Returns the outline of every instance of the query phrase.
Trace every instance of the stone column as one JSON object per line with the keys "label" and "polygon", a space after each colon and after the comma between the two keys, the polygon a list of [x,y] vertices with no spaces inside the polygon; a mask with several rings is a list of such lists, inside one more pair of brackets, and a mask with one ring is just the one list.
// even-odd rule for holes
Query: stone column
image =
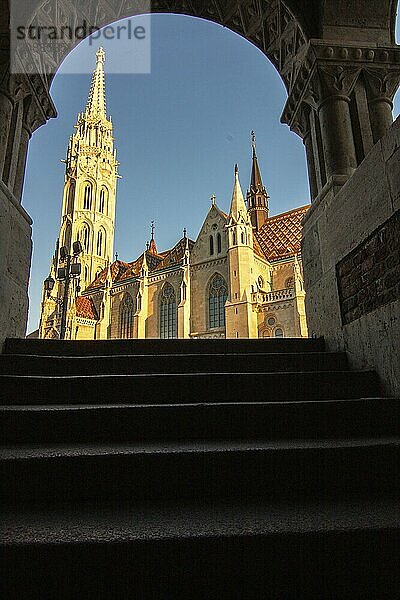
{"label": "stone column", "polygon": [[3,89],[0,92],[0,178],[2,178],[6,155],[12,119],[13,103],[11,99]]}
{"label": "stone column", "polygon": [[338,95],[328,97],[319,106],[319,114],[324,154],[326,174],[327,179],[335,175],[351,175],[357,167],[355,150],[349,106],[350,99],[346,96]]}
{"label": "stone column", "polygon": [[370,117],[374,143],[375,143],[384,136],[392,124],[393,122],[393,103],[387,98],[378,98],[369,102]]}
{"label": "stone column", "polygon": [[17,168],[14,185],[14,195],[18,201],[21,201],[24,181],[27,156],[30,138],[31,138],[31,134],[24,124],[21,130],[20,145],[18,159]]}
{"label": "stone column", "polygon": [[400,67],[392,68],[384,67],[380,69],[373,69],[369,68],[364,71],[369,110],[370,116],[370,120],[374,143],[380,140],[387,132],[393,122],[393,99],[400,82]]}

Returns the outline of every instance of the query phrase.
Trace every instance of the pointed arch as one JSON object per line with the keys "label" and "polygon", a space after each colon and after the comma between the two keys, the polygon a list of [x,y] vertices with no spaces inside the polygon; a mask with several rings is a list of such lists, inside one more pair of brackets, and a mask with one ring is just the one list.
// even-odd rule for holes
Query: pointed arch
{"label": "pointed arch", "polygon": [[125,339],[129,339],[133,337],[133,326],[135,310],[135,302],[132,296],[127,292],[124,295],[120,304],[119,317],[119,330],[120,338]]}
{"label": "pointed arch", "polygon": [[108,189],[104,186],[103,186],[100,191],[99,202],[98,211],[103,214],[108,215],[108,206],[109,194]]}
{"label": "pointed arch", "polygon": [[88,223],[84,222],[80,230],[79,235],[79,240],[81,243],[85,253],[89,254],[91,250],[91,231],[90,227]]}
{"label": "pointed arch", "polygon": [[74,180],[73,179],[70,183],[67,194],[67,199],[66,212],[67,214],[71,214],[73,212],[74,208],[75,194],[76,188],[76,184]]}
{"label": "pointed arch", "polygon": [[71,248],[72,227],[70,222],[68,221],[66,224],[64,231],[62,243],[61,245],[67,247],[69,253]]}
{"label": "pointed arch", "polygon": [[106,245],[107,238],[106,240],[106,232],[104,228],[100,228],[97,234],[97,239],[96,252],[98,256],[104,257],[105,253]]}
{"label": "pointed arch", "polygon": [[86,210],[91,210],[92,206],[93,187],[91,183],[89,182],[85,182],[83,189],[83,208]]}
{"label": "pointed arch", "polygon": [[225,327],[225,304],[228,297],[228,288],[225,279],[219,273],[215,273],[210,280],[208,287],[208,325],[210,329],[216,328]]}
{"label": "pointed arch", "polygon": [[222,251],[222,241],[221,234],[219,231],[217,234],[217,252],[219,255]]}
{"label": "pointed arch", "polygon": [[209,252],[210,256],[213,256],[214,254],[214,239],[212,235],[210,235],[209,238]]}
{"label": "pointed arch", "polygon": [[164,339],[177,338],[177,302],[176,293],[173,287],[168,283],[166,283],[162,290],[160,298],[160,338]]}

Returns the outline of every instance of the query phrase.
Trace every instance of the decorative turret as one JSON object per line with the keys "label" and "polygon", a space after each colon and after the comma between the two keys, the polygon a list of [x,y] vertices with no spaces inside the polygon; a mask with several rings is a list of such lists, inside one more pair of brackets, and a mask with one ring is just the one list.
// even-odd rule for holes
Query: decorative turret
{"label": "decorative turret", "polygon": [[259,231],[268,218],[268,201],[269,197],[263,184],[258,162],[256,151],[256,143],[254,130],[252,132],[252,169],[250,189],[247,193],[247,198],[248,212],[250,216],[252,225],[256,231]]}
{"label": "decorative turret", "polygon": [[252,303],[252,286],[254,274],[253,228],[246,208],[242,190],[239,179],[238,166],[235,164],[235,178],[230,211],[227,224],[228,234],[229,293],[229,300],[225,303],[226,321],[226,337],[231,338],[252,338],[257,337],[257,325],[256,314],[253,310]]}

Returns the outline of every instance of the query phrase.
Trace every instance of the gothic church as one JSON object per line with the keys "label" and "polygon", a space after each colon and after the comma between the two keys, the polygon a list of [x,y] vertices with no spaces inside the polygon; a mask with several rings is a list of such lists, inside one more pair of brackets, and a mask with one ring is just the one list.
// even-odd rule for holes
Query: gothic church
{"label": "gothic church", "polygon": [[[60,232],[50,271],[55,284],[52,294],[43,289],[39,338],[60,338],[62,304],[67,302],[66,339],[154,338],[217,338],[308,337],[304,302],[305,298],[300,251],[302,218],[309,207],[304,206],[276,216],[269,217],[269,198],[260,173],[254,137],[252,143],[252,168],[250,185],[245,202],[236,165],[229,215],[217,206],[214,196],[196,241],[187,238],[186,232],[172,249],[159,252],[154,236],[154,227],[145,251],[131,263],[113,259],[113,248],[118,164],[113,143],[113,124],[106,111],[104,64],[106,54],[100,48],[85,112],[78,116],[75,135],[71,137],[67,152],[65,181]],[[80,279],[72,279],[66,299],[63,281],[57,280],[61,249],[70,255],[75,240],[80,240],[83,251],[78,258],[82,266]]]}

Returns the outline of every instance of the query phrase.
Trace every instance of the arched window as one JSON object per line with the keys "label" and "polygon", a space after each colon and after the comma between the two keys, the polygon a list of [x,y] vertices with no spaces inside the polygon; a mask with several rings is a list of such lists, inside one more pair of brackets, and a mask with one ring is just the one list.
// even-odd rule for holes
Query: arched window
{"label": "arched window", "polygon": [[72,228],[70,223],[68,222],[65,229],[63,239],[63,244],[61,245],[65,246],[68,250],[68,252],[70,251],[71,247],[71,242]]}
{"label": "arched window", "polygon": [[105,245],[106,239],[106,235],[105,230],[101,229],[98,231],[97,240],[97,255],[100,256],[104,256]]}
{"label": "arched window", "polygon": [[90,231],[89,226],[85,223],[82,228],[80,234],[80,240],[84,249],[85,253],[89,253],[90,251]]}
{"label": "arched window", "polygon": [[222,250],[222,242],[221,235],[219,232],[217,235],[217,250],[218,254],[220,254]]}
{"label": "arched window", "polygon": [[241,236],[241,242],[244,246],[245,242],[245,235],[242,231]]}
{"label": "arched window", "polygon": [[108,191],[106,188],[102,188],[100,192],[99,207],[99,212],[106,214],[108,213]]}
{"label": "arched window", "polygon": [[233,245],[236,245],[236,233],[234,229],[232,232],[232,241]]}
{"label": "arched window", "polygon": [[72,181],[69,188],[68,192],[67,205],[67,214],[71,214],[73,211],[74,206],[75,190],[75,183],[76,182]]}
{"label": "arched window", "polygon": [[120,305],[120,318],[119,322],[120,326],[120,338],[128,339],[133,337],[133,319],[135,311],[135,306],[133,298],[130,294],[126,293],[124,296]]}
{"label": "arched window", "polygon": [[282,328],[276,328],[274,334],[275,338],[283,338],[284,336],[284,334]]}
{"label": "arched window", "polygon": [[84,197],[83,208],[86,210],[91,210],[92,198],[92,187],[90,183],[86,183],[85,185],[84,192]]}
{"label": "arched window", "polygon": [[213,276],[213,277],[210,283],[209,290],[208,307],[209,305],[209,328],[225,327],[225,304],[228,296],[227,285],[221,275],[217,274]]}
{"label": "arched window", "polygon": [[214,240],[212,234],[209,238],[209,250],[210,256],[214,255]]}
{"label": "arched window", "polygon": [[174,289],[170,284],[166,284],[162,291],[160,305],[160,335],[161,339],[177,338],[177,310],[176,295]]}
{"label": "arched window", "polygon": [[262,337],[265,338],[269,338],[271,337],[271,333],[269,329],[265,329],[262,334]]}

